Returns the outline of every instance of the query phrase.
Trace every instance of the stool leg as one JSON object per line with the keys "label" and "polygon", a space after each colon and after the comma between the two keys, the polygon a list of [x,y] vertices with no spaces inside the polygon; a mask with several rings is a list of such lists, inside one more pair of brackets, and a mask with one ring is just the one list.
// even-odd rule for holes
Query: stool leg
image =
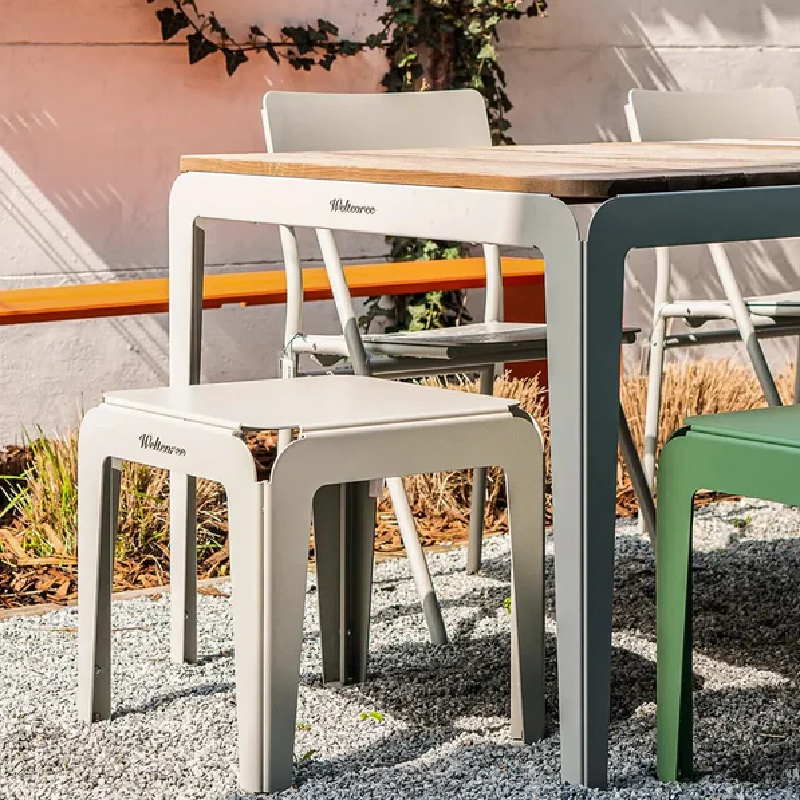
{"label": "stool leg", "polygon": [[[474,468],[472,475],[472,491],[467,558],[467,573],[474,574],[480,570],[481,564],[482,542],[484,529],[485,502],[487,471],[485,467]],[[494,366],[489,369],[483,370],[480,374],[479,390],[481,394],[488,395],[493,394],[494,378]]]}
{"label": "stool leg", "polygon": [[197,659],[197,544],[196,521],[196,477],[170,472],[170,588],[171,622],[170,650],[172,660],[178,663],[185,662],[194,663]]}
{"label": "stool leg", "polygon": [[321,487],[314,496],[313,507],[315,560],[317,586],[317,596],[319,612],[323,684],[340,683],[340,671],[342,618],[341,594],[343,546],[344,485],[333,484]]}
{"label": "stool leg", "polygon": [[669,441],[662,452],[659,470],[657,589],[657,624],[658,660],[657,671],[658,775],[661,780],[668,781],[691,777],[693,760],[692,643],[691,552],[694,486],[686,479],[686,464],[680,457],[684,438]]}
{"label": "stool leg", "polygon": [[292,780],[293,755],[300,662],[303,633],[303,616],[308,556],[308,537],[311,509],[311,497],[300,496],[291,485],[275,492],[271,485],[265,484],[264,620],[264,670],[263,675],[264,699],[263,776],[261,791],[276,792],[289,788]]}
{"label": "stool leg", "polygon": [[227,487],[229,514],[229,541],[233,600],[236,702],[239,743],[239,780],[241,788],[247,792],[262,792],[263,716],[263,584],[264,483],[245,482],[240,485]]}
{"label": "stool leg", "polygon": [[114,543],[116,538],[121,474],[120,464],[87,446],[81,446],[79,452],[78,548],[79,552],[78,599],[79,608],[78,709],[80,719],[89,722],[111,718],[111,600],[113,584]]}
{"label": "stool leg", "polygon": [[371,602],[374,556],[374,541],[377,500],[370,496],[369,481],[346,484],[345,545],[343,579],[343,629],[340,673],[343,684],[358,683],[366,681],[369,643]]}
{"label": "stool leg", "polygon": [[326,486],[318,490],[313,501],[317,579],[324,682],[345,684],[363,682],[367,674],[371,597],[374,555],[374,537],[376,502],[370,495],[368,482]]}
{"label": "stool leg", "polygon": [[538,459],[522,461],[515,467],[506,466],[506,479],[512,564],[512,591],[511,735],[513,740],[529,744],[545,736],[544,670],[544,476],[540,441]]}

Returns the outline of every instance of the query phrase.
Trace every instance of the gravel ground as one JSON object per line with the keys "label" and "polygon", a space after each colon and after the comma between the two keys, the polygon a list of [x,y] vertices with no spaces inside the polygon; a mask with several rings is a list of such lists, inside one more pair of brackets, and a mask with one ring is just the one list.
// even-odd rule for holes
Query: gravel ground
{"label": "gravel ground", "polygon": [[[429,645],[403,560],[378,564],[373,611],[371,677],[364,686],[333,689],[321,687],[316,603],[308,602],[298,718],[296,787],[280,797],[315,798],[497,798],[648,797],[771,798],[800,796],[800,696],[797,685],[800,663],[799,512],[765,503],[724,503],[701,510],[696,527],[696,649],[698,782],[663,786],[654,778],[655,718],[654,574],[651,554],[631,523],[619,523],[614,645],[610,791],[596,792],[560,785],[551,560],[548,556],[548,699],[551,736],[532,748],[508,745],[509,618],[502,604],[509,591],[508,540],[504,537],[487,540],[484,574],[470,578],[463,573],[463,550],[429,556],[453,643],[440,648]],[[237,792],[230,606],[228,596],[201,596],[201,650],[207,654],[197,666],[172,665],[167,659],[167,598],[124,600],[114,606],[114,720],[89,726],[77,723],[74,706],[76,638],[74,610],[66,609],[38,618],[19,618],[0,624],[0,795],[4,798],[172,800],[235,800]]]}

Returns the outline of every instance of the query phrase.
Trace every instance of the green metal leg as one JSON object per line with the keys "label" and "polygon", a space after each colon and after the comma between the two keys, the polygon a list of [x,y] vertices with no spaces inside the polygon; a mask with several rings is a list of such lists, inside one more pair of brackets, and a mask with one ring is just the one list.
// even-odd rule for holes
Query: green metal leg
{"label": "green metal leg", "polygon": [[666,782],[691,777],[693,757],[692,738],[693,709],[692,698],[692,613],[691,568],[693,500],[697,487],[686,473],[683,450],[693,444],[683,436],[671,440],[663,450],[659,469],[660,493],[658,512],[657,607],[658,663],[657,697],[658,701],[658,777]]}
{"label": "green metal leg", "polygon": [[[660,779],[668,781],[691,777],[693,757],[691,550],[692,538],[692,497],[701,488],[792,505],[800,505],[800,486],[796,477],[800,471],[800,440],[792,441],[797,435],[797,421],[792,425],[791,415],[797,417],[795,406],[739,413],[745,415],[769,413],[783,417],[776,430],[786,429],[787,437],[781,443],[760,441],[761,429],[747,424],[752,417],[742,416],[732,425],[740,429],[737,435],[728,430],[723,436],[689,428],[679,432],[663,447],[659,470],[657,589],[658,681],[658,774]],[[705,420],[701,417],[689,422],[701,428]]]}

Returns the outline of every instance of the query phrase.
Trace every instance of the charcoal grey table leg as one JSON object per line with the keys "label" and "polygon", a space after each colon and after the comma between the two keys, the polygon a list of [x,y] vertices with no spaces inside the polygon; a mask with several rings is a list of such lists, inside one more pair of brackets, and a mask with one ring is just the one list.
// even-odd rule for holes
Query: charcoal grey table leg
{"label": "charcoal grey table leg", "polygon": [[[554,525],[556,556],[556,615],[557,619],[562,777],[569,782],[602,788],[606,782],[606,773],[611,641],[611,604],[613,589],[615,490],[619,403],[618,388],[621,337],[623,265],[599,261],[600,254],[588,243],[578,251],[571,268],[551,269],[545,253],[549,359]],[[603,269],[589,270],[589,261],[597,258]]]}

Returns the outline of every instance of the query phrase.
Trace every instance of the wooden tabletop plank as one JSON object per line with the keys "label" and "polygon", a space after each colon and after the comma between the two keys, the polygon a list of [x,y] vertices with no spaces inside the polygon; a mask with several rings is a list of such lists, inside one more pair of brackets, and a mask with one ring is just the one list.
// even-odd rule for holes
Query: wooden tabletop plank
{"label": "wooden tabletop plank", "polygon": [[280,154],[187,155],[181,158],[181,171],[191,171],[464,188],[552,194],[570,200],[599,200],[630,193],[800,184],[800,139],[796,140],[714,141],[658,143],[596,143],[586,144],[372,151],[306,152]]}

